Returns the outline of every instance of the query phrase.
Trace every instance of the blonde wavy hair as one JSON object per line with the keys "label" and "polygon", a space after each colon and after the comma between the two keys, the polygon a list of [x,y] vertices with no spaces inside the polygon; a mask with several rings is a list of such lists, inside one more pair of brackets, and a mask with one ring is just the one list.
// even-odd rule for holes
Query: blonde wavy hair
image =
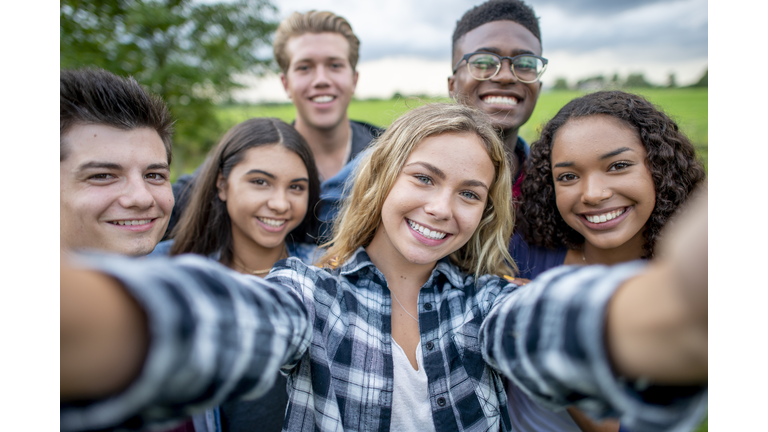
{"label": "blonde wavy hair", "polygon": [[347,20],[331,12],[311,10],[305,13],[295,12],[279,24],[273,40],[273,50],[275,59],[283,73],[287,73],[291,59],[286,47],[288,40],[292,37],[300,36],[307,33],[337,33],[344,37],[349,45],[348,60],[354,72],[359,56],[359,47],[360,43]]}
{"label": "blonde wavy hair", "polygon": [[359,247],[369,245],[381,223],[383,204],[409,156],[419,143],[429,137],[450,133],[471,133],[478,137],[486,149],[495,169],[495,173],[480,223],[467,243],[450,255],[450,260],[464,271],[475,275],[492,274],[500,276],[516,274],[516,268],[507,248],[514,224],[514,213],[511,201],[512,184],[508,158],[502,142],[485,114],[475,109],[461,104],[435,103],[421,106],[408,112],[395,121],[380,137],[371,144],[371,148],[356,169],[353,186],[345,201],[333,227],[332,239],[322,246],[329,249],[319,261],[319,265],[333,268],[347,261]]}

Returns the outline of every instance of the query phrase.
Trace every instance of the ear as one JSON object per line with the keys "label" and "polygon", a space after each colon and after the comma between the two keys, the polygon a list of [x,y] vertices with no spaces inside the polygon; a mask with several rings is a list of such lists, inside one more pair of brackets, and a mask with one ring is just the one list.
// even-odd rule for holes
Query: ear
{"label": "ear", "polygon": [[223,177],[221,173],[219,173],[217,178],[217,182],[216,184],[218,191],[218,197],[219,197],[221,201],[226,202],[227,198],[227,186],[226,181]]}
{"label": "ear", "polygon": [[354,93],[358,81],[359,75],[358,71],[355,70],[353,76],[353,81],[352,92]]}
{"label": "ear", "polygon": [[291,99],[291,97],[288,86],[288,80],[286,75],[282,72],[279,75],[282,84],[288,98]]}
{"label": "ear", "polygon": [[448,84],[449,96],[454,99],[456,98],[455,91],[455,75],[452,75],[447,78],[448,82]]}

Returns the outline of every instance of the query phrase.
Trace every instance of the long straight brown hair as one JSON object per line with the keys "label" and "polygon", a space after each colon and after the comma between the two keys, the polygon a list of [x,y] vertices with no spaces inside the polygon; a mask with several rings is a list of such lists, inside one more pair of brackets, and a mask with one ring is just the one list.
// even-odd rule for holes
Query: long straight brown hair
{"label": "long straight brown hair", "polygon": [[230,264],[233,256],[231,222],[225,203],[218,197],[217,180],[220,173],[226,181],[234,167],[242,160],[246,151],[251,148],[270,145],[279,145],[297,154],[306,166],[309,180],[307,213],[301,223],[287,235],[286,241],[291,242],[303,241],[306,232],[315,232],[316,218],[311,215],[319,199],[319,176],[312,153],[306,141],[293,127],[278,119],[272,118],[253,118],[236,125],[227,132],[216,147],[212,149],[203,165],[201,173],[189,187],[193,188],[190,201],[178,224],[173,230],[170,237],[174,239],[174,243],[170,250],[170,255],[193,253],[207,256],[221,250],[221,262],[226,265]]}

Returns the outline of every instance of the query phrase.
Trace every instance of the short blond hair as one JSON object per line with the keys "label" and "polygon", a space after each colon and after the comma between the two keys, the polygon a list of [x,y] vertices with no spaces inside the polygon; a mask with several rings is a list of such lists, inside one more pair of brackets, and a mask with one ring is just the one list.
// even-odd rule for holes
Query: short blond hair
{"label": "short blond hair", "polygon": [[309,33],[336,33],[341,35],[347,40],[349,47],[348,59],[353,71],[355,70],[359,55],[359,40],[354,34],[348,21],[342,17],[328,11],[318,11],[312,10],[305,13],[295,12],[280,23],[275,33],[273,44],[274,57],[283,73],[287,73],[291,60],[286,48],[287,43],[290,38]]}
{"label": "short blond hair", "polygon": [[481,221],[468,242],[450,255],[450,260],[464,271],[478,277],[484,274],[515,275],[516,269],[507,249],[514,224],[514,213],[511,200],[512,186],[508,158],[502,142],[485,114],[473,108],[460,104],[434,103],[421,106],[403,115],[392,124],[383,135],[371,144],[371,149],[357,167],[352,188],[345,201],[334,225],[332,239],[323,247],[328,247],[327,253],[320,259],[319,264],[334,267],[348,260],[360,246],[369,246],[381,222],[383,204],[409,156],[419,143],[428,137],[451,133],[470,133],[476,135],[487,151],[495,169],[495,173]]}

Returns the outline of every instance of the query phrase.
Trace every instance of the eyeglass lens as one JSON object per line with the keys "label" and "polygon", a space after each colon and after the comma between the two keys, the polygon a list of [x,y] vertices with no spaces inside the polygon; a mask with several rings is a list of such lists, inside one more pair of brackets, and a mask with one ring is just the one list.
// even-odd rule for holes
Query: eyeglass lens
{"label": "eyeglass lens", "polygon": [[[491,54],[479,53],[469,57],[468,63],[470,74],[475,78],[479,80],[487,80],[494,76],[500,68],[500,58]],[[536,81],[543,70],[544,65],[541,59],[531,56],[524,55],[515,58],[512,63],[513,73],[520,81]]]}

